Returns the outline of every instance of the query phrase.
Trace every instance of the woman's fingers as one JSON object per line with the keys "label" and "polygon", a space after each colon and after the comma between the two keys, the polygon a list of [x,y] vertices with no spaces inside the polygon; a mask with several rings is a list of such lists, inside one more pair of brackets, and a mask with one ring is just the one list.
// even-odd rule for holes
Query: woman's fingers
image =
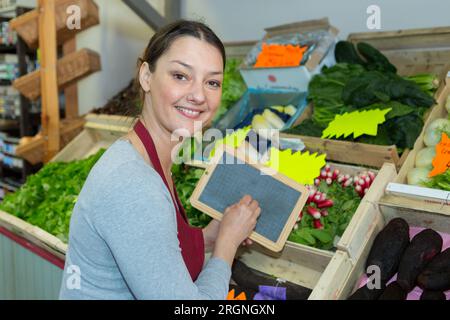
{"label": "woman's fingers", "polygon": [[245,195],[240,201],[239,203],[243,205],[247,205],[246,206],[250,205],[250,204],[252,201],[252,197],[248,195]]}

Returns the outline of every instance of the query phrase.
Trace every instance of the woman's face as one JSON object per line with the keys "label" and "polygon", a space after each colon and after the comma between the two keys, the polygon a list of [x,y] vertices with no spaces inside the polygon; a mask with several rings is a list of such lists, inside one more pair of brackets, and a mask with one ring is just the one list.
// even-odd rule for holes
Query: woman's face
{"label": "woman's face", "polygon": [[[147,62],[140,68],[140,79],[141,85],[146,93],[145,97],[146,101],[145,108],[152,108],[151,113],[163,128],[172,133],[178,129],[186,129],[189,136],[210,122],[220,104],[221,99],[223,76],[223,61],[221,53],[217,48],[203,40],[188,35],[175,40],[167,51],[157,60],[155,71],[150,73]],[[196,127],[194,129],[194,122],[198,122]]]}

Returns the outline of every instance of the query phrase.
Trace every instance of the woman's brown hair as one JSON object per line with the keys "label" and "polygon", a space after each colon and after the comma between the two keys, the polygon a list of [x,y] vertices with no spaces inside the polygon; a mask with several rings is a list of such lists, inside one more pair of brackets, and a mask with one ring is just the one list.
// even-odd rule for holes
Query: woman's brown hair
{"label": "woman's brown hair", "polygon": [[[224,45],[218,37],[208,26],[201,22],[188,20],[179,20],[166,25],[158,30],[151,38],[144,52],[143,56],[138,59],[138,68],[137,75],[135,79],[135,85],[139,90],[141,101],[144,99],[144,93],[139,82],[139,71],[142,63],[147,62],[151,73],[155,71],[158,59],[166,52],[177,38],[184,36],[191,36],[205,41],[218,49],[222,56],[223,60],[223,68],[225,68],[226,58]],[[136,110],[136,113],[140,113],[141,110]]]}

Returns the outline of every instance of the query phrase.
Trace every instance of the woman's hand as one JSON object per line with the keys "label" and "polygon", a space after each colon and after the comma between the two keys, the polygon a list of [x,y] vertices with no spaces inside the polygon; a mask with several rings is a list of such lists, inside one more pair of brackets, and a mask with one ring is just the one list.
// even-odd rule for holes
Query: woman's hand
{"label": "woman's hand", "polygon": [[220,222],[214,219],[210,221],[210,223],[202,230],[203,232],[204,242],[205,252],[210,252],[214,247],[218,234],[220,227]]}
{"label": "woman's hand", "polygon": [[[207,226],[202,229],[203,233],[204,241],[205,252],[211,252],[213,249],[215,245],[216,241],[220,228],[220,221],[214,219],[210,221],[210,222]],[[248,246],[252,244],[254,242],[248,238],[242,242],[242,246]]]}
{"label": "woman's hand", "polygon": [[237,249],[242,243],[250,244],[252,241],[247,241],[249,236],[255,228],[257,220],[260,214],[261,210],[257,201],[252,199],[249,195],[246,195],[237,203],[227,208],[224,213],[223,218],[220,224],[215,246],[213,255],[221,258],[228,262],[231,266]]}

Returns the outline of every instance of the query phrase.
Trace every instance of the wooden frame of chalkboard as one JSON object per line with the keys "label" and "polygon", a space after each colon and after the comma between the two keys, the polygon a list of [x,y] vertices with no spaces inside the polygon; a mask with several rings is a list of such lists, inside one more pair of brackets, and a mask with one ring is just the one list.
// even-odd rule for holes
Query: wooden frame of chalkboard
{"label": "wooden frame of chalkboard", "polygon": [[[248,158],[243,153],[244,148],[236,149],[225,146],[225,148],[217,148],[214,156],[210,163],[205,170],[203,175],[200,179],[190,199],[192,206],[214,218],[214,219],[221,220],[223,213],[204,203],[200,199],[210,181],[224,156],[234,157],[235,160],[244,165],[252,167],[260,172],[266,172],[266,175],[261,174],[262,177],[269,177],[276,180],[283,185],[299,193],[299,196],[291,206],[293,208],[284,223],[284,226],[276,239],[271,239],[255,231],[250,235],[250,239],[273,251],[278,252],[282,250],[286,242],[289,235],[292,230],[301,211],[306,203],[309,191],[305,186],[299,184],[293,180],[263,165],[251,163]],[[262,207],[261,217],[264,213],[264,208]],[[251,192],[244,192],[251,195]]]}

